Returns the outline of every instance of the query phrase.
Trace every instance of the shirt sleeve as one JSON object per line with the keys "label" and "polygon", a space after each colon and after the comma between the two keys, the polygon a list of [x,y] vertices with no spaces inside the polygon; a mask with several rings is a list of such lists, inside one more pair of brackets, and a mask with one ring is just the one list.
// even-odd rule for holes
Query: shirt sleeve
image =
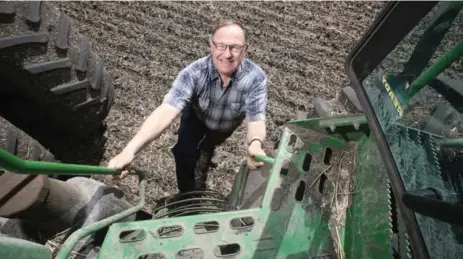
{"label": "shirt sleeve", "polygon": [[194,74],[190,67],[187,67],[180,72],[174,81],[168,93],[164,96],[163,103],[167,103],[181,111],[190,101],[193,94],[195,83],[195,79]]}
{"label": "shirt sleeve", "polygon": [[267,81],[268,83],[267,77],[262,78],[264,79],[258,81],[253,87],[247,99],[246,106],[247,118],[249,122],[257,121],[266,119],[267,94]]}

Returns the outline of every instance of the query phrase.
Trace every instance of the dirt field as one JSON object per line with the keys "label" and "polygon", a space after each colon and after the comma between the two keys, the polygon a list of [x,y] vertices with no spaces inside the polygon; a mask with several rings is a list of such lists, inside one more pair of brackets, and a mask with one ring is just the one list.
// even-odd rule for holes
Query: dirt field
{"label": "dirt field", "polygon": [[[116,93],[115,103],[107,119],[108,127],[107,135],[108,140],[102,164],[106,163],[122,149],[136,132],[143,121],[161,102],[179,71],[191,62],[208,54],[208,33],[220,16],[238,19],[246,25],[249,35],[250,50],[248,57],[259,65],[267,72],[269,80],[268,133],[268,148],[272,147],[281,132],[281,126],[293,117],[297,109],[312,110],[314,98],[321,97],[328,99],[336,97],[342,87],[349,85],[344,69],[347,54],[371,23],[384,4],[380,2],[300,2],[296,3],[280,2],[227,2],[215,3],[209,2],[57,2],[58,7],[65,11],[73,20],[73,27],[91,38],[93,49],[105,59],[107,69],[115,79]],[[173,158],[169,150],[176,140],[177,120],[171,128],[138,156],[135,165],[150,172],[147,197],[148,209],[152,208],[154,200],[177,192]],[[219,150],[220,163],[217,169],[210,173],[209,187],[226,193],[230,190],[236,167],[245,157],[245,128],[241,127]],[[125,190],[130,200],[138,195],[134,176],[115,184]]]}

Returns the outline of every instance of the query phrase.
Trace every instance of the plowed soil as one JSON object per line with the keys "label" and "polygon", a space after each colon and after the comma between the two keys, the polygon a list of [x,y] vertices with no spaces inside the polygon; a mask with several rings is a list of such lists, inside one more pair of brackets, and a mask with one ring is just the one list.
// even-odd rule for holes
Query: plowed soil
{"label": "plowed soil", "polygon": [[[380,2],[260,2],[147,2],[57,2],[58,7],[67,13],[73,20],[73,28],[90,37],[94,51],[101,55],[109,72],[113,77],[116,89],[116,100],[107,120],[108,125],[106,151],[100,164],[105,164],[122,149],[134,135],[144,120],[161,102],[179,71],[195,60],[209,54],[208,38],[210,30],[220,17],[236,19],[244,23],[248,31],[250,47],[248,57],[262,67],[269,76],[268,134],[267,149],[271,150],[281,131],[282,124],[294,118],[297,109],[309,111],[313,110],[313,102],[318,96],[327,99],[335,98],[341,89],[349,84],[344,71],[344,66],[347,55],[366,30],[385,3]],[[174,161],[169,149],[177,142],[175,132],[180,121],[176,120],[173,125],[138,156],[134,165],[149,172],[147,191],[147,209],[151,209],[156,199],[177,193]],[[220,165],[210,173],[209,187],[224,193],[230,191],[236,167],[245,159],[245,150],[246,129],[244,125],[218,150]],[[100,179],[122,188],[130,200],[135,202],[138,196],[135,177],[129,177],[119,182],[111,182],[107,179]]]}

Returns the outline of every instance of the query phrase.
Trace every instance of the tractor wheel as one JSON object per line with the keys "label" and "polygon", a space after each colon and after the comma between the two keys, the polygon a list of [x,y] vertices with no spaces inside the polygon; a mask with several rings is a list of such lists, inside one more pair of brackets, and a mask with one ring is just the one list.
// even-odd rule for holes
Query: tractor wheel
{"label": "tractor wheel", "polygon": [[13,125],[6,120],[0,116],[0,147],[6,151],[24,160],[33,161],[60,162],[56,161],[54,155],[51,153],[37,141],[29,136],[24,132]]}
{"label": "tractor wheel", "polygon": [[65,139],[87,139],[96,133],[101,134],[104,129],[103,121],[106,117],[112,104],[114,92],[110,77],[104,68],[104,62],[101,57],[92,52],[89,38],[81,35],[73,29],[71,19],[65,14],[61,12],[49,2],[32,1],[28,2],[6,2],[0,3],[0,78],[2,82],[0,89],[0,115],[23,130],[49,148],[51,141],[59,142]]}
{"label": "tractor wheel", "polygon": [[[0,148],[24,160],[33,161],[38,161],[53,162],[57,163],[62,162],[55,159],[55,156],[47,149],[43,146],[36,140],[0,116]],[[69,179],[73,175],[49,175],[50,178],[55,178],[60,180],[64,180]],[[0,180],[3,173],[0,167]],[[0,181],[0,187],[2,182]]]}

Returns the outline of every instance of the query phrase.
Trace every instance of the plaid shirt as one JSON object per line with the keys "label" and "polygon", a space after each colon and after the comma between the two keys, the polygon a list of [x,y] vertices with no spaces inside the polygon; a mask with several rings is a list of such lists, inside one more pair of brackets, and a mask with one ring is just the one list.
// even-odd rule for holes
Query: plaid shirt
{"label": "plaid shirt", "polygon": [[211,54],[198,60],[189,65],[180,72],[173,84],[170,90],[164,97],[164,102],[182,110],[190,103],[198,117],[210,130],[225,132],[229,132],[237,128],[243,121],[246,116],[249,121],[265,120],[267,100],[267,77],[264,71],[257,65],[248,59],[244,59],[227,87],[223,87],[218,73],[213,62]]}

